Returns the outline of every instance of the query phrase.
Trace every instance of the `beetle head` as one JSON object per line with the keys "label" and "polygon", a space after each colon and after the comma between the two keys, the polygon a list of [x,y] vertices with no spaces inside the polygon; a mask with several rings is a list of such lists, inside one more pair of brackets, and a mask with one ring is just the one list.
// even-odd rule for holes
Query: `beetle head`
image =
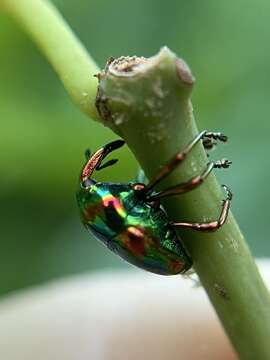
{"label": "beetle head", "polygon": [[88,178],[85,178],[87,179],[81,181],[81,184],[82,188],[87,189],[89,189],[91,186],[96,184],[96,180]]}

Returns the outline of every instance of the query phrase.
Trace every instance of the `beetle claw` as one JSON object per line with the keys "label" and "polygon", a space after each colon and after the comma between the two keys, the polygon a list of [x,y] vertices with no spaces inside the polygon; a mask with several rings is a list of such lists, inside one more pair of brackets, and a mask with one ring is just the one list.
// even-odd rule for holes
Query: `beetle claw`
{"label": "beetle claw", "polygon": [[232,163],[233,162],[229,160],[224,158],[225,159],[223,159],[216,161],[214,167],[217,168],[228,168]]}
{"label": "beetle claw", "polygon": [[210,132],[206,131],[203,137],[203,144],[205,148],[205,149],[210,150],[214,148],[217,144],[217,141],[226,142],[227,142],[228,138],[227,136],[220,132]]}
{"label": "beetle claw", "polygon": [[222,187],[225,191],[227,195],[227,196],[226,200],[230,200],[228,201],[232,200],[233,194],[229,188],[224,184],[223,183]]}

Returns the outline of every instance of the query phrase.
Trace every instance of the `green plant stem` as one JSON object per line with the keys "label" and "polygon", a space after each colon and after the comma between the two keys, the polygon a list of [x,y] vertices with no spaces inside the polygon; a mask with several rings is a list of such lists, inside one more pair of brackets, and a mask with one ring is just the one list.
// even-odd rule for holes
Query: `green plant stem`
{"label": "green plant stem", "polygon": [[25,30],[38,46],[43,54],[45,55],[57,73],[70,96],[79,109],[93,119],[98,119],[98,115],[95,106],[95,99],[97,84],[97,79],[93,77],[99,71],[98,67],[64,20],[61,15],[49,1],[37,0],[0,0],[0,6],[16,19],[18,23],[22,25]]}
{"label": "green plant stem", "polygon": [[[106,123],[126,140],[149,179],[155,176],[166,163],[199,133],[194,120],[190,96],[194,80],[186,64],[165,47],[158,55],[145,61],[141,59],[141,64],[137,66],[138,59],[131,58],[115,61],[101,73],[99,91],[99,110]],[[219,231],[212,233],[203,233],[190,230],[179,230],[180,235],[194,262],[194,267],[231,340],[242,359],[270,359],[270,298],[245,241],[231,213],[226,223]],[[214,175],[212,173],[203,185],[188,194],[172,197],[163,203],[171,218],[175,221],[205,222],[218,219],[224,194]],[[185,162],[168,177],[161,185],[162,189],[181,183],[202,172],[208,161],[204,148],[200,143],[189,155]]]}
{"label": "green plant stem", "polygon": [[[198,132],[193,116],[190,95],[193,84],[193,78],[187,66],[167,49],[163,49],[157,56],[147,60],[129,59],[112,64],[101,74],[99,93],[99,110],[104,123],[125,139],[149,178],[155,175],[163,164],[186,145]],[[243,237],[231,213],[227,222],[223,228],[214,233],[202,233],[191,231],[178,231],[193,259],[195,268],[207,292],[228,335],[242,359],[270,359],[270,298]],[[91,76],[98,70],[95,65],[54,8],[45,1],[37,0],[0,0],[0,4],[4,4],[7,10],[23,25],[45,54],[54,67],[77,105],[94,119],[99,119],[94,107],[96,84]],[[221,201],[224,196],[214,175],[210,175],[205,184],[188,194],[168,199],[164,204],[172,219],[178,221],[207,221],[217,218],[221,207]],[[186,180],[203,169],[208,162],[202,145],[198,145],[179,169],[175,170],[162,184],[162,189]],[[136,66],[136,62],[142,63]]]}

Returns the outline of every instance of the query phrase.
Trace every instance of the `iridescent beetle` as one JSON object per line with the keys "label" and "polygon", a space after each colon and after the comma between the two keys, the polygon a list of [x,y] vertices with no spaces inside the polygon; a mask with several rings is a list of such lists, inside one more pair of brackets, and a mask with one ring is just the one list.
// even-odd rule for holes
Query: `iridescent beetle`
{"label": "iridescent beetle", "polygon": [[197,143],[202,140],[205,148],[210,149],[215,145],[217,140],[225,142],[227,138],[224,134],[203,131],[181,152],[177,153],[162,169],[159,174],[146,185],[142,182],[116,183],[107,183],[95,181],[92,176],[94,170],[99,170],[116,163],[117,159],[112,159],[102,165],[103,159],[111,152],[123,146],[125,142],[121,140],[114,141],[106,145],[97,151],[91,156],[90,151],[86,151],[87,162],[82,171],[77,195],[77,199],[82,221],[85,226],[89,230],[110,249],[128,262],[154,273],[168,275],[184,273],[192,266],[192,262],[175,231],[175,227],[183,227],[201,231],[214,231],[220,228],[226,221],[232,197],[230,190],[224,185],[227,195],[223,203],[222,209],[218,220],[207,223],[172,222],[160,204],[160,199],[164,197],[181,194],[196,188],[202,183],[214,168],[227,168],[231,162],[225,159],[217,162],[209,162],[201,175],[196,176],[185,182],[158,192],[153,189],[159,183],[178,166]]}

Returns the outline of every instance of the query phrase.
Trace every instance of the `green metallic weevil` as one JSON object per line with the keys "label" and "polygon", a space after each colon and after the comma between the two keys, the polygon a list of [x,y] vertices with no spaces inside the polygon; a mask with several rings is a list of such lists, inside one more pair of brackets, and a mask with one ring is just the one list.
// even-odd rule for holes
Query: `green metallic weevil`
{"label": "green metallic weevil", "polygon": [[162,169],[159,174],[146,185],[142,182],[116,183],[110,183],[98,182],[91,178],[94,170],[99,170],[116,163],[117,159],[112,159],[102,165],[102,160],[111,152],[123,146],[125,142],[121,140],[114,141],[106,145],[97,151],[91,156],[90,151],[86,151],[87,162],[81,173],[77,200],[83,224],[100,240],[111,250],[130,263],[154,273],[168,275],[184,273],[192,266],[192,262],[175,231],[175,227],[183,227],[201,231],[217,231],[226,221],[232,197],[230,190],[223,185],[228,195],[223,202],[222,209],[218,220],[207,223],[172,222],[160,204],[160,199],[164,197],[181,194],[196,188],[202,183],[214,168],[226,168],[232,163],[225,159],[215,162],[209,162],[201,175],[196,176],[185,182],[158,192],[153,189],[159,183],[178,166],[197,143],[202,140],[205,148],[210,149],[216,144],[216,140],[227,142],[227,137],[220,133],[203,131],[181,152],[177,153]]}

